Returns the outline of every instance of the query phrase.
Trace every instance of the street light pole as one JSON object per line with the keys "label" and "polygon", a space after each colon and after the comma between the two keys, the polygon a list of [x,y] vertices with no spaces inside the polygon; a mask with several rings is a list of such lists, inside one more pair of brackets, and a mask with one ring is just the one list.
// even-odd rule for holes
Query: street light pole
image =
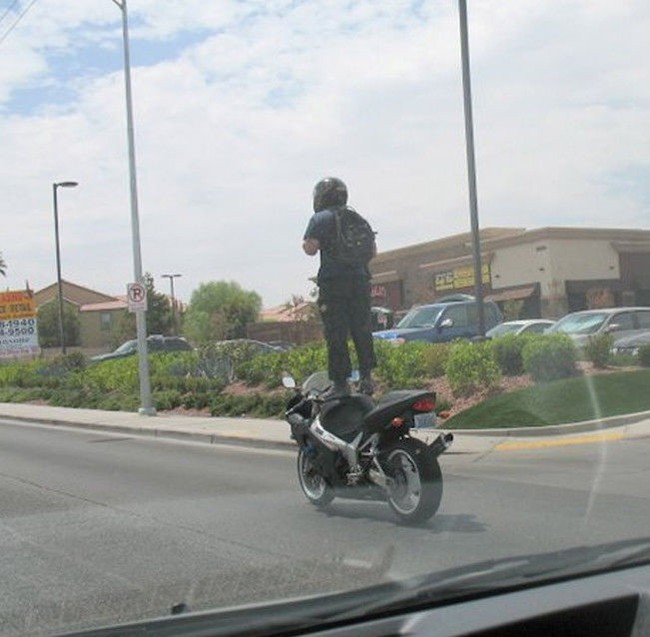
{"label": "street light pole", "polygon": [[175,336],[177,331],[176,320],[176,305],[174,291],[174,278],[182,277],[182,274],[162,274],[161,277],[169,279],[170,283],[170,290],[172,310],[172,322],[173,332]]}
{"label": "street light pole", "polygon": [[55,235],[56,257],[57,279],[59,314],[59,334],[61,351],[62,355],[66,355],[66,350],[64,328],[64,312],[62,286],[60,250],[58,215],[58,200],[57,191],[59,187],[76,187],[79,183],[72,181],[65,181],[53,183],[53,201],[54,215]]}
{"label": "street light pole", "polygon": [[462,73],[463,84],[466,142],[470,207],[470,214],[472,238],[475,287],[475,294],[477,305],[479,336],[485,337],[485,316],[482,289],[482,270],[477,197],[476,174],[472,108],[469,56],[469,44],[467,20],[467,11],[466,0],[459,0],[459,7]]}
{"label": "street light pole", "polygon": [[[137,192],[134,131],[131,83],[128,26],[127,4],[126,0],[112,0],[120,10],[122,15],[126,106],[130,188],[131,217],[134,272],[134,278],[137,283],[144,284],[142,269]],[[143,415],[155,415],[156,411],[152,403],[149,370],[147,354],[146,327],[146,311],[142,309],[135,310],[139,361],[140,403],[139,413]]]}

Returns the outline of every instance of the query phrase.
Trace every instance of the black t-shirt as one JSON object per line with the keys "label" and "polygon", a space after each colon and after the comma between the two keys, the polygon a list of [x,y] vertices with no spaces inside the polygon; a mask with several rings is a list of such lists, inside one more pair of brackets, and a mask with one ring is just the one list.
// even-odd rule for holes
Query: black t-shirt
{"label": "black t-shirt", "polygon": [[366,265],[353,265],[336,260],[329,252],[328,248],[336,241],[336,222],[334,209],[325,209],[312,215],[304,235],[305,240],[310,238],[317,239],[320,244],[320,266],[318,274],[318,283],[340,279],[356,278],[365,281],[370,279],[370,274]]}

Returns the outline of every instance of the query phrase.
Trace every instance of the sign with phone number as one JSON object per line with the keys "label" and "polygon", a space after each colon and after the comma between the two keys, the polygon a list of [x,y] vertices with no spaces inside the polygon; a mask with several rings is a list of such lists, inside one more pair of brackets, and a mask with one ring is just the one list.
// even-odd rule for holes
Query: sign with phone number
{"label": "sign with phone number", "polygon": [[0,293],[0,358],[9,358],[34,355],[39,353],[36,311],[34,300],[31,291],[9,291]]}

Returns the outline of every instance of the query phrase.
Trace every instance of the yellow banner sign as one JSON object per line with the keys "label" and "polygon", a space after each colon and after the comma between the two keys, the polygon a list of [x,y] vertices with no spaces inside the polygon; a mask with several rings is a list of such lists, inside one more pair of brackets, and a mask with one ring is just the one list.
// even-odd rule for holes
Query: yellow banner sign
{"label": "yellow banner sign", "polygon": [[[448,271],[435,273],[434,284],[436,292],[472,288],[475,284],[474,270],[473,266],[463,266]],[[482,264],[482,282],[489,284],[491,280],[490,275],[490,268],[489,264]]]}
{"label": "yellow banner sign", "polygon": [[0,292],[0,321],[28,318],[34,318],[36,314],[35,302],[31,291],[9,291],[5,292]]}

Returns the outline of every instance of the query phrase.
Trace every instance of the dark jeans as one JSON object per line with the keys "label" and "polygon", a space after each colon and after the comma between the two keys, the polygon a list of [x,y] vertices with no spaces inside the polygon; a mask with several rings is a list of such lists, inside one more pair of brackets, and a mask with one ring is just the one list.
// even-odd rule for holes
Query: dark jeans
{"label": "dark jeans", "polygon": [[345,382],[352,372],[347,338],[352,337],[359,363],[359,371],[362,377],[370,375],[370,370],[376,366],[373,344],[370,305],[370,283],[364,280],[347,279],[322,282],[319,285],[318,305],[324,328],[328,352],[328,370],[330,378],[333,382]]}

